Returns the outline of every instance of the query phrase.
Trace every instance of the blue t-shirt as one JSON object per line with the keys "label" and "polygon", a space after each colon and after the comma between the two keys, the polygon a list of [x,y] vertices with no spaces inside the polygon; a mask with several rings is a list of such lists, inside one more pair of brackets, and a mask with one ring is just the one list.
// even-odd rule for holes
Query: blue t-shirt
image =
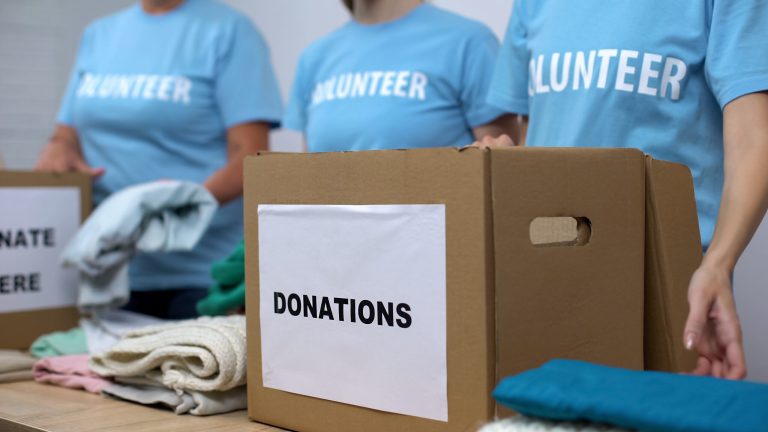
{"label": "blue t-shirt", "polygon": [[304,132],[309,151],[337,151],[450,146],[462,146],[473,142],[472,128],[488,123],[504,113],[485,101],[498,49],[497,38],[482,24],[423,3],[400,19],[381,24],[367,25],[352,20],[334,32],[309,46],[300,58],[284,122],[285,127]]}
{"label": "blue t-shirt", "polygon": [[723,183],[723,106],[739,96],[768,89],[768,1],[710,0],[693,1],[679,0],[584,0],[576,2],[516,0],[496,69],[488,101],[506,111],[530,115],[527,146],[636,147],[657,158],[685,164],[690,167],[694,178],[703,245],[710,243],[716,221]]}
{"label": "blue t-shirt", "polygon": [[[175,10],[161,15],[149,15],[138,5],[93,22],[85,31],[71,78],[58,118],[58,122],[74,127],[78,133],[86,161],[93,167],[106,167],[106,173],[94,183],[94,198],[97,203],[110,194],[131,185],[163,178],[186,180],[201,183],[227,163],[226,128],[249,121],[279,122],[282,113],[281,101],[266,42],[245,16],[214,0],[187,0]],[[131,287],[135,290],[208,287],[211,281],[209,275],[211,262],[225,258],[243,237],[243,212],[241,199],[222,207],[196,249],[192,252],[137,255],[130,266]]]}

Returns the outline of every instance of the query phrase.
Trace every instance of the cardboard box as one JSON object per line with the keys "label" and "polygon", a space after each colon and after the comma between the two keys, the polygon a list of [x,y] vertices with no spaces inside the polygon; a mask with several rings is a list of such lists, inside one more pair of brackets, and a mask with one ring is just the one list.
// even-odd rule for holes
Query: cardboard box
{"label": "cardboard box", "polygon": [[77,325],[78,313],[75,307],[77,290],[76,270],[63,269],[59,261],[60,252],[89,213],[91,209],[91,186],[89,177],[79,174],[59,174],[0,170],[0,198],[3,202],[3,211],[0,217],[0,326],[0,348],[15,349],[27,349],[37,336],[59,330],[67,330]]}
{"label": "cardboard box", "polygon": [[[313,154],[260,154],[245,161],[245,196],[248,339],[248,388],[249,416],[257,421],[299,431],[459,431],[474,430],[501,412],[490,395],[499,378],[533,368],[552,358],[570,358],[635,369],[644,368],[644,316],[657,316],[658,310],[644,311],[644,274],[646,270],[646,183],[670,192],[670,197],[691,201],[689,175],[684,167],[647,161],[641,152],[629,149],[567,149],[519,148],[498,150],[442,149]],[[316,281],[334,280],[335,265],[317,269],[309,263],[290,268],[285,259],[273,268],[274,256],[260,256],[260,212],[288,205],[345,206],[444,206],[444,296],[447,421],[386,411],[370,403],[341,402],[307,395],[271,384],[280,368],[261,364],[272,357],[273,334],[262,334],[262,324],[273,322],[269,315],[285,305],[262,300],[261,280],[272,281],[275,273],[304,278],[310,286]],[[302,364],[323,363],[325,355],[350,349],[343,346],[304,359]],[[659,205],[651,216],[666,220],[668,199],[648,200]],[[663,237],[673,224],[691,222],[677,220],[659,226],[651,241]],[[300,349],[290,332],[280,343],[285,350]],[[344,377],[356,376],[354,370],[333,377],[345,388],[350,388]],[[295,238],[325,236],[305,227]],[[280,237],[268,230],[270,255]],[[351,257],[362,268],[372,265],[365,256]],[[305,382],[328,380],[319,374],[301,377]],[[441,338],[422,340],[426,351]],[[664,316],[674,315],[678,304],[661,311]],[[672,257],[653,270],[663,274]],[[286,314],[286,328],[302,320],[298,314],[292,322]],[[662,335],[666,322],[652,329]],[[260,268],[260,260],[269,261],[269,269]],[[314,320],[328,329],[329,320]],[[374,348],[362,342],[360,350]],[[666,280],[654,286],[664,289]]]}

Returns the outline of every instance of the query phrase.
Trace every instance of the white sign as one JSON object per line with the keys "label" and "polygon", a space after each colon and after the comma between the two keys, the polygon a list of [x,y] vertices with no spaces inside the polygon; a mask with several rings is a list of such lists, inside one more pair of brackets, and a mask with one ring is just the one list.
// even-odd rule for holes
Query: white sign
{"label": "white sign", "polygon": [[445,205],[259,205],[259,249],[260,313],[263,382],[265,387],[390,412],[443,421],[448,420],[446,341],[446,284]]}
{"label": "white sign", "polygon": [[72,187],[0,187],[0,200],[3,204],[0,214],[0,313],[64,307],[76,304],[78,278],[76,269],[64,269],[60,262],[61,252],[79,228],[81,215],[80,189]]}

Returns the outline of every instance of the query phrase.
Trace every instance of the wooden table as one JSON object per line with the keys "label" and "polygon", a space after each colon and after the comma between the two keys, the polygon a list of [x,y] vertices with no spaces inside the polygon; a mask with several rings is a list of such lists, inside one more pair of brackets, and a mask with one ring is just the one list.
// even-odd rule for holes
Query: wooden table
{"label": "wooden table", "polygon": [[181,432],[233,432],[277,432],[281,429],[249,421],[245,410],[207,417],[198,417],[190,415],[177,415],[168,410],[143,406],[136,404],[114,400],[80,391],[27,381],[14,383],[0,384],[0,432],[98,432],[102,431]]}

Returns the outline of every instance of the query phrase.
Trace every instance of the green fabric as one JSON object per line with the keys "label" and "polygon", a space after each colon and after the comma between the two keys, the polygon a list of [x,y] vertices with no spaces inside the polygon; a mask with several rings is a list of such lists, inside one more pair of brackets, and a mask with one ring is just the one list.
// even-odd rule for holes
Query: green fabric
{"label": "green fabric", "polygon": [[39,337],[35,340],[30,348],[30,352],[34,357],[41,358],[66,355],[88,353],[87,341],[83,330],[79,327],[65,332],[56,332],[44,335]]}
{"label": "green fabric", "polygon": [[245,286],[244,243],[242,240],[236,249],[224,260],[213,264],[211,269],[211,273],[214,283],[209,289],[206,297],[200,300],[197,304],[197,311],[202,315],[223,315],[233,310],[245,306]]}

